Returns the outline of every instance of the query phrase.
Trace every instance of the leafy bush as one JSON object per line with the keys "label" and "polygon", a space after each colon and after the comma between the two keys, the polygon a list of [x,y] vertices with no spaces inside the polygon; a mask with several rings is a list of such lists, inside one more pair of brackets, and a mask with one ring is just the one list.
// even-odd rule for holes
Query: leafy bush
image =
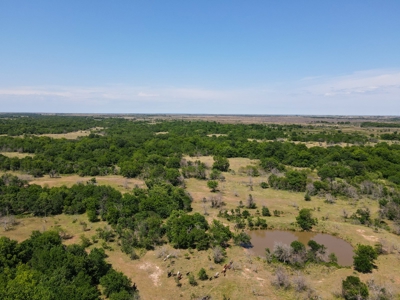
{"label": "leafy bush", "polygon": [[370,273],[374,267],[375,267],[374,262],[378,255],[375,249],[371,246],[358,244],[356,249],[355,251],[355,255],[353,258],[354,269],[362,273]]}
{"label": "leafy bush", "polygon": [[359,277],[352,276],[348,276],[345,280],[342,281],[342,293],[343,297],[347,300],[360,300],[367,299],[369,294],[368,288],[366,284],[360,281]]}
{"label": "leafy bush", "polygon": [[317,224],[317,219],[312,218],[312,216],[311,209],[302,209],[299,211],[299,215],[296,218],[296,220],[298,224],[303,230],[307,231],[311,230],[313,226]]}
{"label": "leafy bush", "polygon": [[202,267],[198,273],[198,278],[203,281],[208,279],[209,278],[207,274],[205,269],[203,268]]}

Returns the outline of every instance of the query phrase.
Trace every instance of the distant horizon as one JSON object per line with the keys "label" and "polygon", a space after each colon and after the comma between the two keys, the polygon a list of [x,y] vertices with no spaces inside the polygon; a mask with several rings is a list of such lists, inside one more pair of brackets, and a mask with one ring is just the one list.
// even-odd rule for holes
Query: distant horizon
{"label": "distant horizon", "polygon": [[249,117],[253,116],[264,117],[271,117],[278,116],[283,117],[287,116],[289,117],[293,116],[304,117],[315,117],[322,118],[326,117],[328,118],[335,117],[358,118],[367,117],[371,118],[375,117],[380,118],[380,117],[387,118],[393,117],[394,118],[400,118],[400,115],[340,115],[318,114],[242,114],[206,113],[101,113],[79,112],[72,112],[68,113],[60,112],[0,112],[0,114],[28,114],[51,115],[146,115],[157,116],[161,115],[178,116],[240,116]]}

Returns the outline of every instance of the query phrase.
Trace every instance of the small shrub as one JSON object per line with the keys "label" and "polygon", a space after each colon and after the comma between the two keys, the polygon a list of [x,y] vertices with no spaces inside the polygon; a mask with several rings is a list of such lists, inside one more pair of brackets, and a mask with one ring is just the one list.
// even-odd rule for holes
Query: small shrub
{"label": "small shrub", "polygon": [[271,214],[269,210],[266,206],[263,206],[262,209],[261,214],[262,212],[262,216],[269,216],[267,217],[271,216]]}
{"label": "small shrub", "polygon": [[189,274],[188,278],[189,282],[189,284],[193,286],[197,286],[197,281],[196,281],[194,276],[193,274]]}
{"label": "small shrub", "polygon": [[282,288],[286,289],[290,288],[290,283],[289,276],[284,268],[280,267],[278,267],[275,273],[275,278],[273,282],[274,285],[280,288]]}
{"label": "small shrub", "polygon": [[304,197],[305,201],[311,201],[311,197],[308,191],[307,191]]}
{"label": "small shrub", "polygon": [[207,274],[205,269],[203,268],[202,267],[198,273],[198,278],[203,281],[208,279],[209,278]]}
{"label": "small shrub", "polygon": [[89,247],[92,244],[89,238],[82,234],[80,237],[81,241],[81,245],[85,248]]}

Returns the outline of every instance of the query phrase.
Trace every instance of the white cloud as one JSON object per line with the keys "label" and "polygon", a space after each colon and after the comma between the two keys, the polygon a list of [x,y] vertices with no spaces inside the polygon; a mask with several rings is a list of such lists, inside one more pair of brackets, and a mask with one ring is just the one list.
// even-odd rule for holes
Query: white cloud
{"label": "white cloud", "polygon": [[400,71],[386,70],[370,70],[335,77],[315,76],[300,79],[295,82],[284,82],[273,88],[260,87],[221,89],[211,89],[195,87],[132,86],[123,84],[91,87],[57,86],[32,86],[0,88],[0,106],[2,111],[92,112],[132,112],[155,113],[215,113],[238,114],[351,114],[355,115],[370,114],[379,114],[392,115],[400,113]]}
{"label": "white cloud", "polygon": [[381,94],[393,93],[398,96],[400,96],[400,72],[396,71],[375,70],[371,71],[356,72],[350,75],[347,75],[330,78],[318,79],[314,80],[314,84],[303,87],[304,90],[313,94],[328,96],[362,94],[372,93]]}

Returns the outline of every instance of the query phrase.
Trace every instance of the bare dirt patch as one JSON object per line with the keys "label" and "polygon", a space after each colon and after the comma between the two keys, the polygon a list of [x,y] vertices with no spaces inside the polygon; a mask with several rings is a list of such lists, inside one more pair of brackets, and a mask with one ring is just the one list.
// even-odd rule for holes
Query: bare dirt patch
{"label": "bare dirt patch", "polygon": [[362,234],[366,231],[362,229],[357,229],[356,231],[363,237],[367,240],[372,242],[376,242],[380,239],[378,237],[371,235],[366,235]]}

